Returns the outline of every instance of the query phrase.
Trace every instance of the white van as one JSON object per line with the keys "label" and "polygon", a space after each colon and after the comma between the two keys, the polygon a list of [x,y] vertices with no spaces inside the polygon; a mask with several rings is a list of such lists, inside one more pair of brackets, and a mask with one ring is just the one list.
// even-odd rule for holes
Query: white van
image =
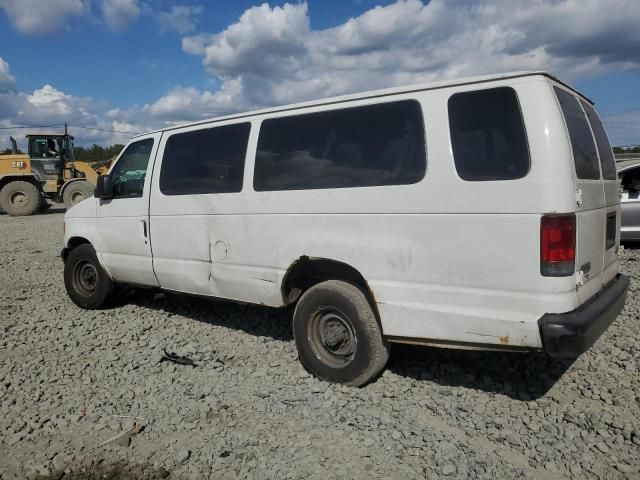
{"label": "white van", "polygon": [[320,379],[360,386],[374,378],[387,363],[389,341],[482,349],[541,350],[558,357],[577,356],[591,346],[623,308],[629,279],[618,273],[620,206],[614,161],[606,133],[588,98],[548,74],[528,71],[363,93],[224,117],[156,131],[132,139],[106,176],[100,177],[95,195],[66,212],[64,237],[65,285],[71,299],[83,309],[106,307],[120,283],[278,307],[292,306],[294,336],[302,364]]}

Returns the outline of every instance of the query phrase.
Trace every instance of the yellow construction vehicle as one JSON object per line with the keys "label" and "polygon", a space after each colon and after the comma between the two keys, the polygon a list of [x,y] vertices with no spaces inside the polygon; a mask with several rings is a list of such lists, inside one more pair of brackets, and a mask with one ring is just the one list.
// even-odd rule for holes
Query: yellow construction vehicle
{"label": "yellow construction vehicle", "polygon": [[33,133],[26,135],[28,143],[28,154],[19,154],[15,140],[11,138],[13,154],[0,155],[0,209],[13,216],[30,215],[39,211],[43,211],[50,207],[49,201],[62,203],[69,208],[85,198],[92,196],[98,175],[109,167],[104,165],[93,166],[89,163],[76,161],[74,157],[73,137],[67,133],[65,128],[65,134]]}

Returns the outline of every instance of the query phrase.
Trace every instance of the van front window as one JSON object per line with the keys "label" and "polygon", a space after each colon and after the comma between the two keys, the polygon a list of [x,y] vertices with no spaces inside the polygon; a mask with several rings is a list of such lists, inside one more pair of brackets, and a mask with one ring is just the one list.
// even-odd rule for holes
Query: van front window
{"label": "van front window", "polygon": [[114,198],[140,197],[143,193],[144,181],[154,140],[150,138],[130,144],[115,165],[111,173],[113,181]]}

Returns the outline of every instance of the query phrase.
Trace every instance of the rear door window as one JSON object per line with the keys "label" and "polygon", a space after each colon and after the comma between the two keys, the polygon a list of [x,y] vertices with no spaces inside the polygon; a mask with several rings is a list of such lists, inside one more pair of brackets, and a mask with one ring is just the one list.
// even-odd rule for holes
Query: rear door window
{"label": "rear door window", "polygon": [[463,179],[469,181],[509,180],[522,178],[529,172],[530,160],[525,128],[516,93],[511,87],[501,87],[492,89],[460,93],[451,96],[448,103],[450,130],[455,166],[459,176]]}
{"label": "rear door window", "polygon": [[601,120],[592,106],[581,100],[581,103],[586,113],[595,138],[600,159],[603,178],[609,180],[616,180],[617,177],[616,172],[615,161],[611,147]]}
{"label": "rear door window", "polygon": [[565,120],[572,147],[577,177],[581,179],[600,179],[600,173],[596,149],[591,131],[586,117],[576,97],[569,93],[557,87],[553,87],[561,107]]}

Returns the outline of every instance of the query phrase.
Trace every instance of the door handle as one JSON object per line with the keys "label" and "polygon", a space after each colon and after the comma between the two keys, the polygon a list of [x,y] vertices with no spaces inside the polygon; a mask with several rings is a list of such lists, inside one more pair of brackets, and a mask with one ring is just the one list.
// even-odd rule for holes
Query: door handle
{"label": "door handle", "polygon": [[141,220],[142,225],[143,229],[143,234],[146,239],[147,237],[147,224],[146,220]]}

